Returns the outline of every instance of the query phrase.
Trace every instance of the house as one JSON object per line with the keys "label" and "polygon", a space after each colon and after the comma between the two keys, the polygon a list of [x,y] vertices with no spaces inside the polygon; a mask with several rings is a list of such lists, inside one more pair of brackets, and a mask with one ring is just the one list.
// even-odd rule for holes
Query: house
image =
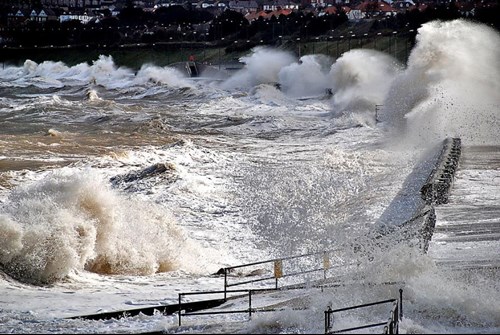
{"label": "house", "polygon": [[49,21],[56,21],[58,20],[58,16],[52,9],[48,8],[44,8],[38,11],[37,11],[33,9],[30,14],[30,20],[34,22],[41,23],[43,23]]}
{"label": "house", "polygon": [[399,12],[403,12],[415,8],[415,3],[411,0],[398,0],[393,2],[392,1],[391,5],[393,8]]}
{"label": "house", "polygon": [[249,13],[246,14],[245,17],[247,20],[247,21],[251,22],[258,19],[259,17],[263,17],[264,20],[268,14],[263,10],[260,11],[257,11]]}
{"label": "house", "polygon": [[228,8],[231,10],[244,14],[257,11],[259,7],[258,3],[254,0],[230,0],[228,4]]}
{"label": "house", "polygon": [[81,11],[74,11],[70,12],[64,12],[59,15],[59,21],[62,22],[74,20],[80,21],[81,23],[86,24],[90,22],[94,19],[97,18],[92,14],[87,14],[87,12]]}
{"label": "house", "polygon": [[361,12],[361,18],[385,17],[394,15],[398,12],[390,4],[384,1],[373,1],[369,0],[363,2],[355,8]]}
{"label": "house", "polygon": [[329,6],[320,11],[319,17],[320,16],[327,15],[333,15],[338,13],[338,11],[337,7],[333,6]]}
{"label": "house", "polygon": [[29,21],[30,16],[30,12],[29,10],[19,9],[15,9],[7,15],[8,24],[11,25],[18,25],[23,24]]}
{"label": "house", "polygon": [[286,16],[290,15],[293,11],[292,9],[277,9],[279,10],[271,11],[267,11],[261,10],[263,11],[258,11],[246,14],[245,17],[249,22],[251,22],[261,17],[265,20],[270,20],[274,15],[277,19],[278,18],[282,15]]}
{"label": "house", "polygon": [[267,1],[263,2],[262,7],[263,10],[268,11],[274,11],[280,9],[286,9],[297,10],[299,7],[299,3],[289,0],[276,0],[274,1]]}

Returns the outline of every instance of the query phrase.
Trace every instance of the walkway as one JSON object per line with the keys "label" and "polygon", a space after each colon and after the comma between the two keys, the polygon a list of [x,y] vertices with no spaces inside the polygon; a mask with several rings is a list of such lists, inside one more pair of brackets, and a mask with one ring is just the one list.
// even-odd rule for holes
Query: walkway
{"label": "walkway", "polygon": [[449,196],[448,203],[436,206],[436,224],[433,236],[429,246],[428,254],[432,256],[439,265],[457,269],[464,269],[468,268],[490,270],[497,273],[500,269],[500,146],[482,146],[470,147],[464,146],[456,175]]}

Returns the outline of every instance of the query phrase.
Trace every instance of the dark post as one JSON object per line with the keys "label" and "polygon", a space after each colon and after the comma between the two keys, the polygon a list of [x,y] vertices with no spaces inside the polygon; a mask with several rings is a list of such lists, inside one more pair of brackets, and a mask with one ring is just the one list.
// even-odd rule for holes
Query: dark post
{"label": "dark post", "polygon": [[178,315],[179,323],[179,328],[181,325],[181,295],[179,292],[178,297],[178,301],[179,311]]}
{"label": "dark post", "polygon": [[403,295],[403,289],[401,289],[399,290],[400,294],[400,300],[399,298],[400,304],[400,321],[403,317],[403,298],[402,293]]}
{"label": "dark post", "polygon": [[252,314],[252,291],[250,288],[249,293],[249,318],[251,318]]}
{"label": "dark post", "polygon": [[331,306],[328,306],[328,309],[324,312],[325,314],[325,333],[327,333],[330,328],[331,330],[331,321],[332,311]]}
{"label": "dark post", "polygon": [[224,268],[224,300],[227,300],[226,289],[227,291],[227,268]]}
{"label": "dark post", "polygon": [[396,36],[397,32],[395,31],[393,31],[394,37],[394,43],[395,41],[394,50],[394,56],[397,60],[397,34]]}

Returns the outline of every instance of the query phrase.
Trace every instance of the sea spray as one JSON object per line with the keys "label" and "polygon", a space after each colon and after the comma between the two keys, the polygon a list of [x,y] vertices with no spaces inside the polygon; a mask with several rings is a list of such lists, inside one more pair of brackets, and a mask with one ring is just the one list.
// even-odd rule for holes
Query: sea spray
{"label": "sea spray", "polygon": [[[146,275],[179,269],[190,271],[204,271],[203,262],[197,258],[202,252],[183,233],[176,225],[172,215],[159,206],[149,203],[144,203],[124,196],[109,188],[98,174],[90,170],[77,173],[68,168],[52,172],[37,182],[14,189],[2,207],[0,219],[0,261],[4,272],[21,281],[36,284],[44,284],[56,282],[64,278],[73,270],[85,270],[103,274]],[[203,256],[207,261],[207,253]]]}
{"label": "sea spray", "polygon": [[325,94],[326,89],[330,87],[328,73],[331,67],[332,61],[329,57],[322,55],[308,55],[301,57],[300,62],[295,62],[282,68],[278,74],[281,90],[290,96],[295,97],[320,96]]}
{"label": "sea spray", "polygon": [[167,67],[160,67],[148,64],[144,64],[136,74],[135,85],[142,85],[148,82],[151,83],[165,85],[174,88],[193,87],[194,85],[186,80],[185,75],[175,68]]}
{"label": "sea spray", "polygon": [[296,58],[289,52],[262,47],[255,47],[250,55],[241,58],[240,61],[245,62],[245,67],[219,85],[224,89],[232,89],[236,88],[243,89],[249,89],[259,84],[278,83],[278,72],[284,67],[296,61]]}
{"label": "sea spray", "polygon": [[449,137],[460,137],[465,145],[472,144],[498,144],[500,98],[500,35],[487,26],[462,20],[443,22],[435,21],[424,24],[418,31],[416,44],[409,57],[407,69],[396,78],[384,103],[384,112],[382,116],[390,127],[395,142],[418,146]]}
{"label": "sea spray", "polygon": [[379,51],[366,49],[356,49],[345,53],[332,65],[330,73],[332,91],[333,95],[331,102],[333,116],[344,119],[347,122],[364,125],[374,125],[376,116],[375,114],[376,106],[382,104],[391,86],[392,81],[402,69],[402,66],[392,57]]}

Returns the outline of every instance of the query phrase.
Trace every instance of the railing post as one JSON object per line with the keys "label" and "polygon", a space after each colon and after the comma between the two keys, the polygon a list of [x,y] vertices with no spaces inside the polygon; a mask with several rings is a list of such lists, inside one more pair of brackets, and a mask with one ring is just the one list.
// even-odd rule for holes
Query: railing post
{"label": "railing post", "polygon": [[332,311],[331,306],[328,306],[328,309],[324,312],[325,314],[325,334],[327,333],[330,328],[331,330],[331,321]]}
{"label": "railing post", "polygon": [[224,299],[226,302],[227,298],[227,293],[226,295],[227,289],[227,268],[224,268]]}
{"label": "railing post", "polygon": [[399,291],[400,295],[399,304],[399,319],[402,320],[403,316],[403,289],[400,288]]}
{"label": "railing post", "polygon": [[323,253],[323,261],[324,277],[325,281],[327,277],[327,272],[330,267],[331,266],[329,257],[327,252],[325,250]]}
{"label": "railing post", "polygon": [[283,273],[282,260],[280,259],[274,261],[274,276],[276,280],[275,283],[275,288],[277,291],[278,287],[278,279],[282,277],[283,275]]}
{"label": "railing post", "polygon": [[252,291],[250,288],[249,293],[249,317],[251,320],[252,312]]}
{"label": "railing post", "polygon": [[181,293],[179,293],[178,296],[178,303],[179,309],[178,316],[179,324],[179,328],[181,325],[181,315],[182,311],[181,306]]}

